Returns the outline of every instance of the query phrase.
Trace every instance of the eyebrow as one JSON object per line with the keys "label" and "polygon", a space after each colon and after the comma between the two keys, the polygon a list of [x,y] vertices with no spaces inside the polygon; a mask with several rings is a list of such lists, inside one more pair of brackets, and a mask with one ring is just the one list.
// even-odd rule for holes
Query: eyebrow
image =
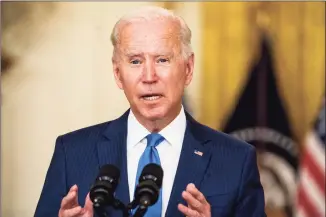
{"label": "eyebrow", "polygon": [[[173,57],[174,55],[174,53],[172,52],[160,52],[162,53],[156,52],[158,53],[150,54],[156,57],[161,56],[166,56]],[[124,55],[129,58],[132,57],[138,56],[142,56],[145,54],[142,52],[138,52],[140,53],[134,52],[128,52],[130,53],[125,53]]]}
{"label": "eyebrow", "polygon": [[143,54],[143,53],[129,52],[131,53],[126,53],[123,55],[130,58],[131,57],[138,56],[142,56]]}

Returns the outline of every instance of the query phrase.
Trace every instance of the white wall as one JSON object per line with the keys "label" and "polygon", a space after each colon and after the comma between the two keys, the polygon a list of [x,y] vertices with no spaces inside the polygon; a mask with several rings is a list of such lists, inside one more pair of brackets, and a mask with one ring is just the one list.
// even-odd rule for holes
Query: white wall
{"label": "white wall", "polygon": [[[114,82],[111,67],[111,57],[112,49],[109,38],[111,30],[117,18],[128,10],[137,6],[152,3],[85,3],[80,3],[57,2],[56,14],[48,21],[47,25],[41,25],[36,28],[32,45],[24,51],[21,59],[2,81],[1,148],[1,192],[2,210],[1,217],[32,217],[35,209],[54,148],[54,142],[58,135],[83,127],[106,121],[117,117],[128,108],[128,104],[122,92],[116,86]],[[188,3],[178,10],[179,14],[184,15],[193,31],[195,52],[199,52],[199,39],[200,26],[197,3]],[[189,89],[192,102],[196,105],[200,94],[198,95],[200,67],[199,62],[201,53],[197,53],[194,82]]]}

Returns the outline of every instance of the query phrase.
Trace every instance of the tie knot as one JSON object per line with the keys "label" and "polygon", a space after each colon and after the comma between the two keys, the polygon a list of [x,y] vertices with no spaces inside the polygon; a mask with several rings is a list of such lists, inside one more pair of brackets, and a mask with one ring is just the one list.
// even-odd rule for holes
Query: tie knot
{"label": "tie knot", "polygon": [[146,136],[147,140],[147,146],[151,147],[155,147],[159,144],[164,140],[164,137],[157,133],[152,133]]}

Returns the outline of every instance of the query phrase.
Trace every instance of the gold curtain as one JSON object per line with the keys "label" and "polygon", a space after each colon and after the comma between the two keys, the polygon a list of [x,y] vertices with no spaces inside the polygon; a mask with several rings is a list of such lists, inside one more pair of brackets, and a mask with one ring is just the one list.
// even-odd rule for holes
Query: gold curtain
{"label": "gold curtain", "polygon": [[276,70],[281,95],[291,122],[291,126],[297,138],[301,140],[305,135],[316,115],[322,97],[324,93],[325,71],[325,4],[321,2],[203,2],[202,6],[203,22],[203,63],[202,74],[203,78],[202,89],[202,97],[200,121],[218,130],[230,114],[240,93],[248,72],[257,54],[259,31],[257,20],[258,14],[265,14],[264,19],[267,30],[272,39],[275,52]]}

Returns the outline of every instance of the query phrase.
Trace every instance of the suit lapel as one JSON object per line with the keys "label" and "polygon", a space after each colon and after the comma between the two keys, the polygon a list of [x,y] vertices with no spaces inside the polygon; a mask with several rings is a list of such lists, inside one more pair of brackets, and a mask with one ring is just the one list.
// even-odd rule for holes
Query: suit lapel
{"label": "suit lapel", "polygon": [[120,118],[111,122],[107,128],[104,133],[105,138],[97,143],[97,147],[99,162],[100,167],[106,164],[112,164],[117,166],[120,170],[120,181],[115,192],[117,199],[121,200],[124,204],[128,204],[130,201],[127,168],[127,152],[126,148],[127,128],[127,122],[129,110],[120,117]]}
{"label": "suit lapel", "polygon": [[208,141],[205,137],[204,132],[202,132],[202,127],[196,122],[192,118],[189,114],[185,114],[187,115],[187,126],[186,130],[182,149],[172,190],[166,214],[165,217],[173,217],[181,215],[177,208],[178,203],[186,204],[181,195],[183,190],[185,190],[187,185],[191,183],[198,187],[203,179],[206,169],[209,163],[211,155],[208,146],[203,145]]}

